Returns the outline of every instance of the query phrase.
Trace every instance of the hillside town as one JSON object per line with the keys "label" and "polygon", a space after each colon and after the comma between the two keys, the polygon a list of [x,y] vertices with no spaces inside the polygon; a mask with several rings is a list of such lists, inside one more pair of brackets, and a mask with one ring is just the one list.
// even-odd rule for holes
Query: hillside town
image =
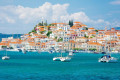
{"label": "hillside town", "polygon": [[14,39],[13,37],[3,38],[2,37],[2,41],[0,43],[0,48],[1,50],[5,48],[9,48],[9,50],[18,51],[16,50],[24,49],[28,51],[47,51],[54,48],[56,50],[71,50],[88,51],[93,51],[102,52],[106,50],[109,51],[116,52],[120,52],[120,30],[116,30],[113,28],[112,28],[108,30],[108,27],[106,27],[102,30],[98,30],[93,27],[89,27],[86,25],[80,22],[73,22],[72,26],[69,22],[69,24],[65,23],[52,23],[48,25],[40,25],[43,23],[39,23],[32,31],[27,34],[22,35],[20,38],[18,38]]}

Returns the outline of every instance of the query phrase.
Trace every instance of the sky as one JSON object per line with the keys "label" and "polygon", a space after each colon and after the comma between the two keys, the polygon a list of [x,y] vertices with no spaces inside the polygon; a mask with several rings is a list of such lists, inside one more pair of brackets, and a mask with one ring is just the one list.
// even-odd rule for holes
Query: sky
{"label": "sky", "polygon": [[11,34],[16,33],[20,34],[24,34],[30,32],[35,26],[35,25],[43,20],[45,23],[46,19],[48,23],[52,23],[56,22],[59,23],[61,22],[68,23],[69,20],[77,21],[81,22],[89,27],[93,27],[97,29],[104,29],[106,25],[108,29],[112,27],[120,27],[120,0],[0,0],[0,33],[4,33]]}

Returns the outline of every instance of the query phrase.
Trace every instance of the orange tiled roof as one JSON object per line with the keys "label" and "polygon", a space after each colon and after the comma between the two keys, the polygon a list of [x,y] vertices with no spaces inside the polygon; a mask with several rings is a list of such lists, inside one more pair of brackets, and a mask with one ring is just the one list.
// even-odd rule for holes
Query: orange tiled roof
{"label": "orange tiled roof", "polygon": [[97,42],[88,42],[89,45],[98,45],[100,46],[103,45]]}
{"label": "orange tiled roof", "polygon": [[75,43],[76,42],[72,40],[68,41],[71,43]]}
{"label": "orange tiled roof", "polygon": [[94,29],[92,26],[91,28],[87,28],[90,29]]}
{"label": "orange tiled roof", "polygon": [[74,22],[75,23],[82,23],[80,22],[76,22],[78,21]]}

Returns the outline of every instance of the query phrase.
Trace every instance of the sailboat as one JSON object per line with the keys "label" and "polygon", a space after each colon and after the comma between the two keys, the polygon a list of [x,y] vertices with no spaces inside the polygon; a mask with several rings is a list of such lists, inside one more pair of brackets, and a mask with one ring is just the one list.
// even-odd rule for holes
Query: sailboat
{"label": "sailboat", "polygon": [[6,51],[6,55],[2,57],[2,60],[9,60],[10,58],[11,57],[7,56],[7,51],[5,50]]}
{"label": "sailboat", "polygon": [[71,61],[71,57],[62,57],[59,59],[63,62],[67,62]]}
{"label": "sailboat", "polygon": [[[66,56],[68,57],[63,57],[61,56],[60,60],[63,62],[70,62],[71,61],[71,57]],[[62,53],[61,54],[62,56]]]}
{"label": "sailboat", "polygon": [[[105,52],[106,54],[100,58],[98,59],[98,62],[113,62],[113,63],[118,61],[117,58],[114,57],[111,57],[111,42],[110,42],[110,53],[109,54]],[[105,50],[106,50],[106,44],[105,44]],[[111,36],[110,36],[111,37]],[[111,39],[111,38],[110,39]]]}
{"label": "sailboat", "polygon": [[59,57],[55,57],[54,56],[53,61],[61,61],[62,53],[61,51],[61,56]]}
{"label": "sailboat", "polygon": [[6,55],[7,56],[3,56],[2,59],[3,60],[9,60],[10,58],[10,57]]}

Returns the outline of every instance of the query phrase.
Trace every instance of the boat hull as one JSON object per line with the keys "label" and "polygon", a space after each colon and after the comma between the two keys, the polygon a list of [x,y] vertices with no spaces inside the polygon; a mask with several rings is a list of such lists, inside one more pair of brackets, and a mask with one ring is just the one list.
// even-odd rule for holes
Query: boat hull
{"label": "boat hull", "polygon": [[11,58],[7,56],[4,56],[3,58],[2,56],[2,60],[9,60]]}

